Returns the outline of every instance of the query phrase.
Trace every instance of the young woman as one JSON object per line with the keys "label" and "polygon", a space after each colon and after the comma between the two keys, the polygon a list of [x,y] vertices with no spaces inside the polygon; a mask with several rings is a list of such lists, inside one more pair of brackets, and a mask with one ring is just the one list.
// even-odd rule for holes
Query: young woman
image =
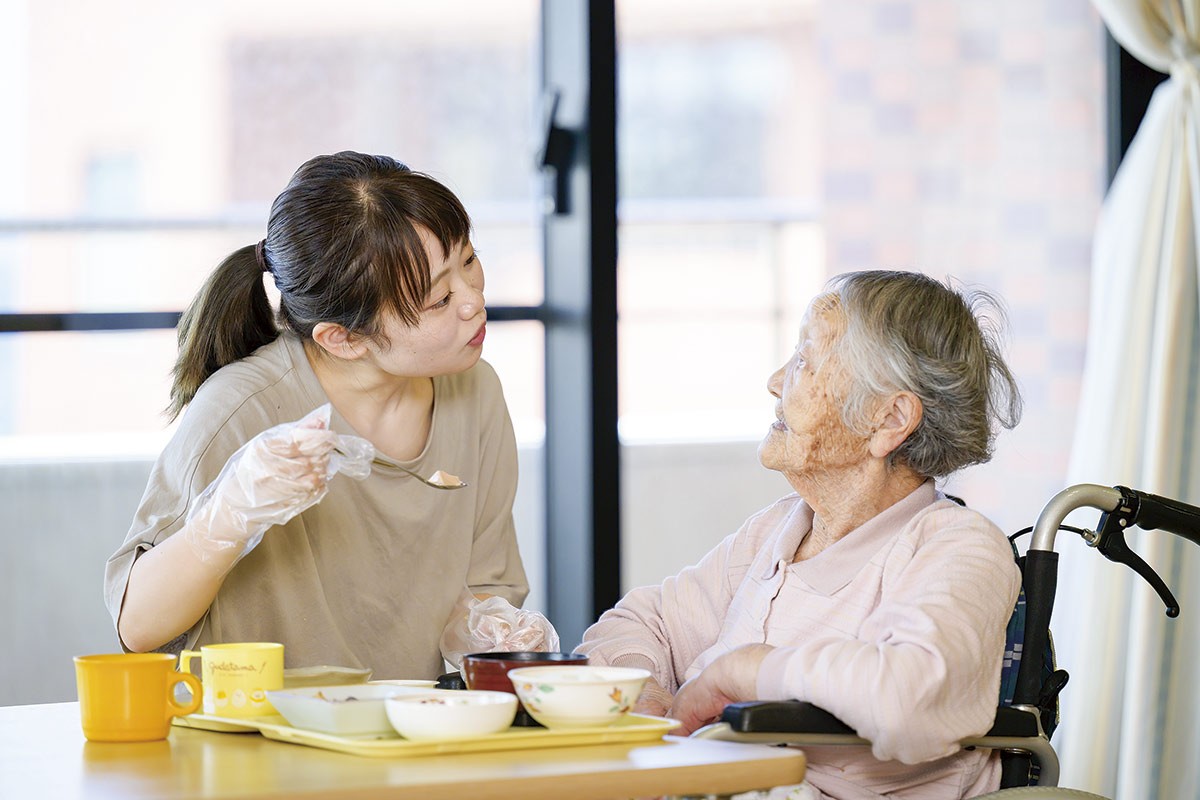
{"label": "young woman", "polygon": [[[340,665],[372,668],[378,678],[434,677],[443,670],[438,637],[464,611],[459,596],[498,596],[518,607],[528,591],[511,518],[518,471],[514,434],[497,375],[480,357],[486,331],[483,270],[470,240],[470,219],[458,199],[440,183],[388,157],[346,152],[313,158],[300,167],[272,207],[265,240],[235,251],[216,268],[181,320],[170,412],[182,416],[178,430],[159,458],[126,541],[106,563],[106,601],[125,648],[177,651],[212,642],[273,641],[284,642],[287,666]],[[423,484],[400,467],[428,476],[440,470],[459,477],[468,487],[445,492]],[[336,476],[347,463],[339,451],[364,439],[374,447],[348,459],[365,477]],[[268,272],[279,292],[278,313],[271,311],[263,275]]]}

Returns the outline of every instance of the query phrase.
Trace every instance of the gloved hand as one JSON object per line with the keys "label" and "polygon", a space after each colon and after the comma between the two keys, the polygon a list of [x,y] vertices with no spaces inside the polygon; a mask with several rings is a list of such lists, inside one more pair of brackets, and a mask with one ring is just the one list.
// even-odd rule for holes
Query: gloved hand
{"label": "gloved hand", "polygon": [[501,596],[491,596],[481,600],[466,588],[460,596],[441,638],[440,647],[444,660],[457,669],[461,669],[463,656],[470,653],[485,652],[557,651],[560,637],[546,617],[535,611],[517,609]]}
{"label": "gloved hand", "polygon": [[237,553],[229,568],[257,545],[270,527],[283,524],[321,500],[328,492],[328,481],[340,471],[360,480],[369,475],[375,447],[367,440],[352,436],[338,435],[328,429],[331,407],[327,404],[314,410],[299,421],[277,425],[254,437],[230,457],[215,480],[196,499],[181,533],[201,560],[207,563],[224,560],[231,551]]}

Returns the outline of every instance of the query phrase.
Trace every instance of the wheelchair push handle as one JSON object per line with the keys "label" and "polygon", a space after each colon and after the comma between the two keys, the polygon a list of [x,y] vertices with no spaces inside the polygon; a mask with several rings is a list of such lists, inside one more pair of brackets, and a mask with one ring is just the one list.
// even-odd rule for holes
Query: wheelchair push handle
{"label": "wheelchair push handle", "polygon": [[1087,542],[1110,560],[1128,566],[1152,586],[1164,603],[1168,617],[1176,617],[1179,613],[1178,603],[1160,576],[1128,546],[1123,533],[1134,525],[1145,530],[1162,529],[1200,545],[1200,508],[1175,500],[1121,486],[1109,488],[1092,484],[1080,484],[1066,488],[1048,502],[1038,519],[1030,550],[1053,551],[1054,534],[1070,511],[1085,507],[1092,507],[1103,511],[1095,534]]}
{"label": "wheelchair push handle", "polygon": [[1134,524],[1146,530],[1160,529],[1174,534],[1200,545],[1200,508],[1171,499],[1123,487],[1116,487],[1124,495],[1133,497],[1137,503],[1137,507],[1134,511]]}

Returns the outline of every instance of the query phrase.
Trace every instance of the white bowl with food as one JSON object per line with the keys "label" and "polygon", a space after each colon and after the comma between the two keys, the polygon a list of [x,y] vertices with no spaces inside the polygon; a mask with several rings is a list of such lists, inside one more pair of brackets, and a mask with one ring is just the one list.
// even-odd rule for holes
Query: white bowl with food
{"label": "white bowl with food", "polygon": [[548,728],[576,728],[606,726],[615,723],[630,711],[650,676],[649,670],[636,668],[582,665],[525,667],[509,670],[508,675],[523,706],[536,721]]}
{"label": "white bowl with food", "polygon": [[292,727],[343,736],[382,736],[394,734],[384,707],[385,699],[399,695],[427,693],[431,690],[423,685],[361,684],[290,688],[268,691],[267,696],[274,708]]}
{"label": "white bowl with food", "polygon": [[452,741],[482,737],[508,729],[512,725],[517,709],[517,698],[513,693],[483,690],[443,690],[435,692],[394,696],[385,699],[385,711],[392,728],[404,738],[415,741]]}

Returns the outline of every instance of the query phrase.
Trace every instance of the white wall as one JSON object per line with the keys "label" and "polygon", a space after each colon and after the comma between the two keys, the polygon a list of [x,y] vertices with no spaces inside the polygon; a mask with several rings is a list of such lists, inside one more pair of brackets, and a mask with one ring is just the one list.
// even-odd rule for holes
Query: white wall
{"label": "white wall", "polygon": [[[0,705],[69,701],[75,699],[73,655],[120,651],[102,596],[104,562],[123,539],[152,465],[149,459],[111,460],[98,457],[71,461],[0,459],[0,668]],[[781,477],[758,466],[755,441],[706,444],[642,444],[623,448],[623,588],[657,582],[700,557],[752,513],[789,490]],[[542,514],[542,455],[539,447],[520,450],[520,490],[514,510],[520,545],[532,587],[526,606],[545,611],[545,555]]]}
{"label": "white wall", "polygon": [[758,440],[709,443],[653,443],[622,447],[622,590],[655,583],[695,562],[730,533],[734,532],[750,515],[793,490],[779,473],[762,468],[757,459]]}
{"label": "white wall", "polygon": [[0,463],[0,653],[0,705],[75,700],[73,655],[120,651],[102,596],[104,564],[121,540],[141,496],[149,471],[149,462],[96,460],[59,463],[18,462]]}

